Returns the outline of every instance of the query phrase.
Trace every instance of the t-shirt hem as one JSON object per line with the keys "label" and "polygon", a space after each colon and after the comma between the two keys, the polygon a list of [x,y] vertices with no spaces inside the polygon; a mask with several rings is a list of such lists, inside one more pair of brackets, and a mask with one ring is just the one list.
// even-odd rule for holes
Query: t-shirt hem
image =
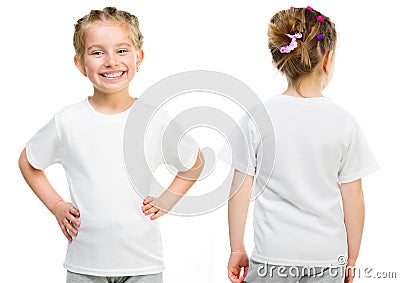
{"label": "t-shirt hem", "polygon": [[338,263],[338,259],[328,260],[314,261],[316,260],[303,260],[275,259],[257,255],[258,254],[252,254],[251,258],[255,261],[262,263],[266,263],[274,265],[293,266],[306,266],[313,267],[311,266],[318,267],[336,267],[343,266]]}
{"label": "t-shirt hem", "polygon": [[376,164],[366,169],[362,170],[358,172],[347,176],[339,177],[338,179],[339,183],[347,183],[352,182],[366,176],[367,175],[379,169],[379,166]]}
{"label": "t-shirt hem", "polygon": [[110,276],[114,277],[125,276],[134,276],[143,275],[156,274],[164,271],[165,266],[163,265],[151,267],[134,269],[116,270],[102,270],[93,268],[89,268],[77,266],[66,263],[63,264],[64,268],[71,272],[81,274],[83,274],[95,276]]}
{"label": "t-shirt hem", "polygon": [[237,170],[247,175],[255,176],[256,175],[256,171],[255,168],[249,167],[238,161],[233,161],[232,167]]}
{"label": "t-shirt hem", "polygon": [[184,170],[185,170],[184,172],[189,170],[196,164],[197,158],[199,154],[200,148],[197,148],[197,149],[191,156],[186,164],[184,164]]}
{"label": "t-shirt hem", "polygon": [[30,165],[36,169],[40,170],[44,170],[43,166],[41,166],[39,162],[36,160],[32,154],[29,143],[27,143],[26,146],[26,155],[27,159],[30,164]]}

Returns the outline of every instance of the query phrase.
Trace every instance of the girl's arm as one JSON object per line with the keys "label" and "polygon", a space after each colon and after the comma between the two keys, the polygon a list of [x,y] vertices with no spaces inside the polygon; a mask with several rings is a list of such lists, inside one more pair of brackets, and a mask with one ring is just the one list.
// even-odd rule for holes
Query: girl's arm
{"label": "girl's arm", "polygon": [[51,185],[43,171],[33,168],[26,157],[26,148],[24,148],[19,159],[19,167],[26,182],[35,194],[56,218],[63,233],[68,240],[72,241],[72,238],[68,232],[69,231],[77,235],[78,231],[73,225],[79,228],[80,222],[75,218],[80,216],[79,211],[72,206],[72,204],[64,201]]}
{"label": "girl's arm", "polygon": [[199,150],[196,162],[189,171],[179,172],[178,173],[169,186],[159,197],[154,197],[148,196],[143,202],[142,210],[145,215],[153,214],[149,219],[154,220],[165,214],[172,209],[175,205],[190,188],[195,183],[197,179],[200,175],[204,166],[204,157]]}
{"label": "girl's arm", "polygon": [[228,212],[229,234],[230,239],[231,253],[228,265],[228,276],[231,281],[235,283],[243,282],[244,278],[246,277],[249,264],[249,260],[245,249],[244,240],[244,235],[246,222],[248,211],[250,194],[254,179],[254,177],[235,170],[232,183],[231,194],[233,194],[228,203]]}
{"label": "girl's arm", "polygon": [[[340,187],[342,197],[344,214],[344,219],[347,232],[348,252],[348,261],[347,266],[355,266],[355,263],[359,254],[364,224],[365,214],[365,210],[361,179],[348,183],[342,183]],[[346,282],[352,282],[352,278],[351,274],[346,274]]]}

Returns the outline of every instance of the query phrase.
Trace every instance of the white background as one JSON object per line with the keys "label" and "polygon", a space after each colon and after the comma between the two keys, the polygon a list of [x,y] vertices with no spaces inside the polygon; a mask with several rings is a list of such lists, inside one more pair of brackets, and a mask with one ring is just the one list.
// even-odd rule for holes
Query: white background
{"label": "white background", "polygon": [[[337,50],[335,75],[325,94],[351,112],[360,122],[381,169],[364,180],[366,211],[365,231],[358,263],[362,267],[369,267],[377,271],[396,271],[400,278],[399,255],[398,202],[399,198],[398,171],[400,137],[397,133],[400,119],[399,102],[399,40],[396,1],[258,1],[213,1],[209,0],[195,1],[106,1],[102,0],[88,1],[21,1],[15,0],[2,3],[1,11],[1,99],[0,196],[1,202],[0,249],[2,282],[65,282],[65,271],[62,266],[67,243],[54,218],[39,201],[24,182],[17,165],[19,155],[27,140],[57,112],[66,105],[80,101],[92,91],[91,84],[75,68],[73,61],[74,50],[72,45],[73,23],[92,9],[99,9],[111,5],[131,12],[138,17],[145,40],[144,46],[145,56],[141,69],[131,84],[131,94],[136,97],[152,84],[165,77],[182,71],[202,69],[220,71],[231,75],[246,83],[264,100],[285,90],[285,80],[273,69],[267,45],[267,26],[270,18],[276,11],[294,6],[311,6],[329,16],[336,24],[339,35]],[[226,268],[229,252],[227,225],[227,205],[212,213],[196,217],[179,217],[168,215],[161,220],[166,268],[163,282],[227,282]],[[57,165],[48,169],[49,178],[60,193],[68,199],[68,191],[62,167]],[[245,237],[248,251],[252,248],[251,212]],[[356,282],[396,282],[392,279],[379,280],[361,278]]]}

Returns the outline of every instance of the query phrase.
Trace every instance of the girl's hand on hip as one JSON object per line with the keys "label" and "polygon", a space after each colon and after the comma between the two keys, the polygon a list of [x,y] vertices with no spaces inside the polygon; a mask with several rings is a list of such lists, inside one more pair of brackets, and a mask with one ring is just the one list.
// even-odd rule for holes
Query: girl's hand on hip
{"label": "girl's hand on hip", "polygon": [[166,214],[167,212],[166,208],[166,204],[164,203],[160,197],[156,197],[148,196],[143,202],[142,211],[146,216],[151,215],[149,219],[154,220]]}
{"label": "girl's hand on hip", "polygon": [[51,211],[56,218],[59,225],[63,233],[68,240],[72,242],[72,238],[69,232],[73,233],[75,236],[79,233],[76,227],[80,227],[80,222],[78,218],[80,217],[80,213],[77,209],[73,207],[71,203],[62,200],[55,204]]}

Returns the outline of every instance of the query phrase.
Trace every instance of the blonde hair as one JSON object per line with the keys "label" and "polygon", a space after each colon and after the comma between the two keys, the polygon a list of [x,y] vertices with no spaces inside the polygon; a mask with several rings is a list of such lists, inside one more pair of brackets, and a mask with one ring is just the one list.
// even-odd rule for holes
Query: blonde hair
{"label": "blonde hair", "polygon": [[76,55],[80,61],[82,61],[85,47],[85,32],[90,25],[93,24],[103,22],[112,22],[126,24],[129,30],[130,38],[136,50],[141,50],[143,45],[143,36],[139,28],[139,22],[137,17],[125,11],[119,10],[113,7],[107,7],[102,10],[91,10],[91,12],[80,19],[77,22],[74,26],[75,28],[73,39],[73,43],[75,50]]}
{"label": "blonde hair", "polygon": [[[271,19],[268,30],[268,45],[272,55],[273,60],[279,71],[283,73],[287,78],[289,83],[296,84],[297,89],[302,77],[312,72],[317,64],[320,62],[327,51],[334,50],[337,37],[334,23],[327,17],[317,11],[308,7],[306,8],[293,8],[277,12]],[[297,48],[293,49],[290,53],[280,53],[280,47],[290,44],[291,40],[286,34],[293,35],[298,32],[302,33],[302,37],[297,40]],[[323,17],[323,23],[316,18],[320,16]],[[322,39],[318,41],[317,36],[322,33]]]}

